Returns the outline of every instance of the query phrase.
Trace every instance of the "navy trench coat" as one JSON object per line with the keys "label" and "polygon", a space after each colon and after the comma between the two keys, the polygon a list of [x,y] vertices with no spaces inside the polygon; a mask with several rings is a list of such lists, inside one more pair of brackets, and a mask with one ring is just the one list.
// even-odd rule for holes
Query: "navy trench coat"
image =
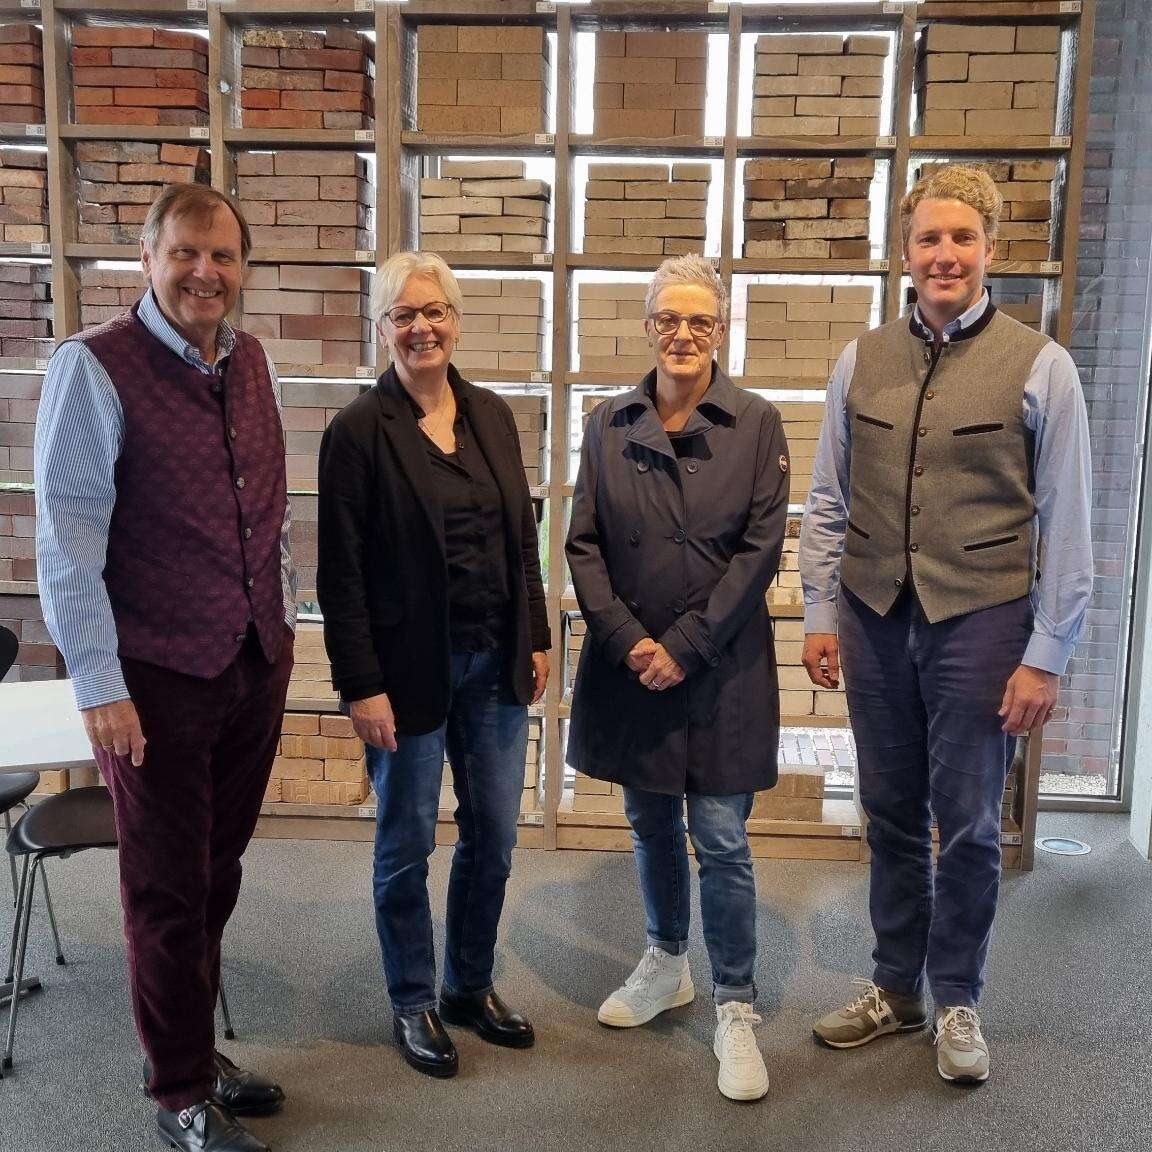
{"label": "navy trench coat", "polygon": [[[575,591],[588,627],[574,688],[567,763],[589,776],[659,793],[737,794],[770,788],[776,783],[779,734],[779,697],[772,628],[764,596],[778,569],[785,531],[789,488],[789,452],[777,408],[739,388],[714,363],[712,383],[686,424],[687,452],[678,459],[654,407],[654,371],[634,390],[602,403],[590,417],[584,441],[566,549]],[[659,692],[645,688],[626,664],[627,653],[646,635],[662,643],[687,674],[679,686]]]}

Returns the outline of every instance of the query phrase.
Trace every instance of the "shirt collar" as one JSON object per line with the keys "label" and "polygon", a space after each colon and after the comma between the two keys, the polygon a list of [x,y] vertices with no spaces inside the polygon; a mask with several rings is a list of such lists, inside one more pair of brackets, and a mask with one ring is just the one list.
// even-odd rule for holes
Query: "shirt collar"
{"label": "shirt collar", "polygon": [[[966,311],[945,326],[942,335],[943,342],[949,342],[970,328],[983,317],[991,302],[990,290],[985,287],[980,298]],[[918,303],[914,309],[912,317],[913,330],[923,339],[930,342],[934,339],[933,333],[924,321]]]}
{"label": "shirt collar", "polygon": [[[215,367],[206,363],[197,348],[188,341],[165,317],[155,297],[154,292],[150,287],[140,302],[138,310],[139,319],[151,333],[175,354],[203,372],[211,372]],[[233,352],[236,341],[235,333],[226,321],[222,321],[217,330],[216,363]]]}

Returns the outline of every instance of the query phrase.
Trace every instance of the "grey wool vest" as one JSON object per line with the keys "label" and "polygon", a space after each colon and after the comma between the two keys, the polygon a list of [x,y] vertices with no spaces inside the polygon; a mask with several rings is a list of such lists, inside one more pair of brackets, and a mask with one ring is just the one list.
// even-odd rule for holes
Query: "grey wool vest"
{"label": "grey wool vest", "polygon": [[1050,340],[990,306],[980,320],[934,352],[907,317],[861,335],[846,400],[851,446],[848,518],[842,567],[842,583],[879,614],[886,614],[909,579],[931,623],[1017,599],[1030,591],[1035,570],[1035,508],[1033,496],[1033,436],[1024,423],[1022,408],[1025,384],[1039,351]]}

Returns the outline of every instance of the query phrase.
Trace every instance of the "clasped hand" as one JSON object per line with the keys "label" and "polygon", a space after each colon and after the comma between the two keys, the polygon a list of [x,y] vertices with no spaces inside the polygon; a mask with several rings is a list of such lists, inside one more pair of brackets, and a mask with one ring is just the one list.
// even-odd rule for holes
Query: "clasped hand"
{"label": "clasped hand", "polygon": [[685,674],[680,665],[674,660],[663,646],[649,637],[645,637],[635,645],[626,658],[627,667],[639,674],[640,683],[651,690],[662,691],[675,686],[684,680]]}

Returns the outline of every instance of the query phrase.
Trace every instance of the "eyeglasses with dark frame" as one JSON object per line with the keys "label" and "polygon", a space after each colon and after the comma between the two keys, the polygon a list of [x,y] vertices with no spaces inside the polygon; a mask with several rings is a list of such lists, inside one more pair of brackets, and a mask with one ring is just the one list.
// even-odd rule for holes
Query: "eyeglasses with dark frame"
{"label": "eyeglasses with dark frame", "polygon": [[454,310],[451,305],[443,301],[432,301],[417,309],[406,306],[397,306],[384,312],[384,316],[398,329],[407,328],[413,324],[418,313],[432,324],[444,322]]}
{"label": "eyeglasses with dark frame", "polygon": [[705,314],[694,314],[686,316],[673,311],[661,311],[649,317],[653,327],[658,334],[665,336],[678,334],[681,324],[686,321],[691,335],[702,338],[710,337],[714,332],[719,321],[717,317]]}

